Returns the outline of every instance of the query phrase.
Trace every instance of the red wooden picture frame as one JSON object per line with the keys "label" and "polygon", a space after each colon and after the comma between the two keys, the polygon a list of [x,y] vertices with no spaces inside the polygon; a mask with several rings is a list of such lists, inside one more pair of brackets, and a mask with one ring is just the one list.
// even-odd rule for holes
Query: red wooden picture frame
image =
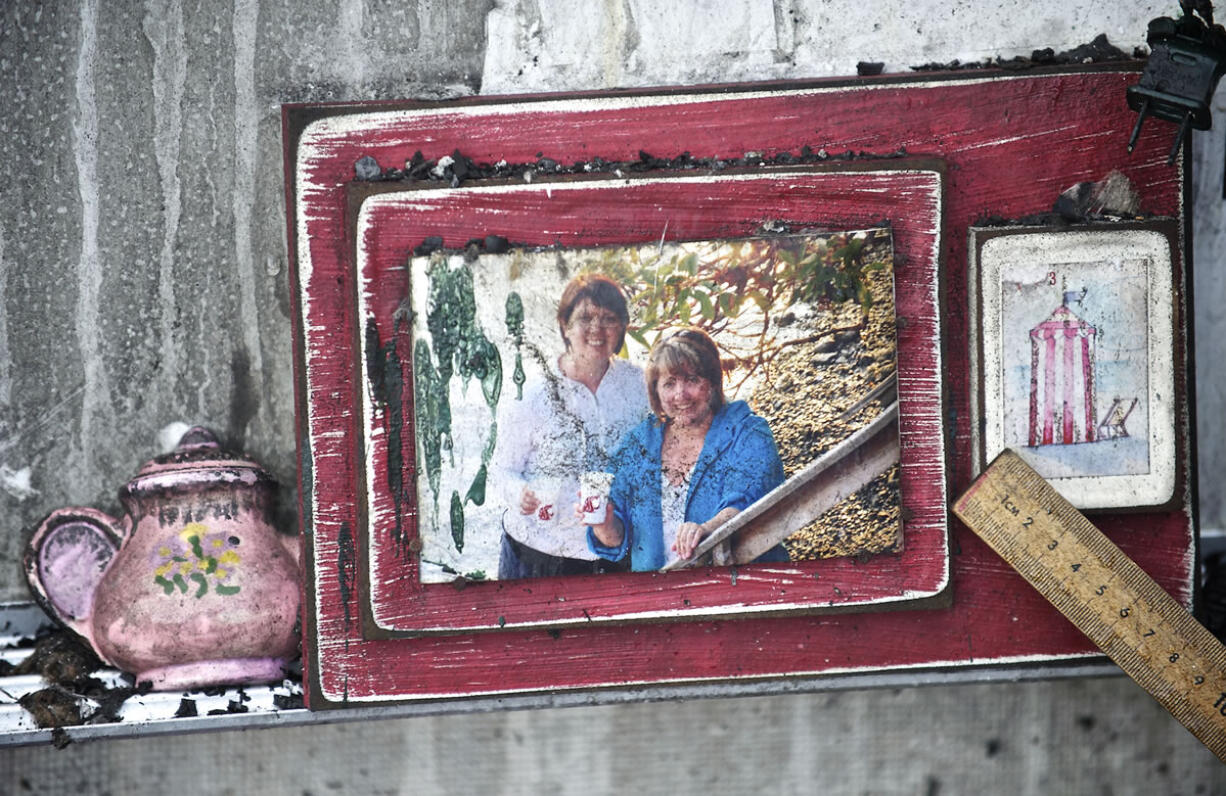
{"label": "red wooden picture frame", "polygon": [[[368,636],[580,625],[603,622],[742,616],[889,606],[939,596],[949,581],[943,438],[929,431],[941,423],[938,282],[942,169],[938,163],[891,160],[703,176],[675,174],[394,192],[362,190],[354,220],[357,311],[364,347],[397,345],[399,363],[411,363],[412,340],[397,331],[396,314],[407,291],[406,255],[430,234],[458,243],[497,232],[526,246],[627,244],[658,241],[664,230],[674,240],[745,237],[768,222],[799,228],[851,229],[889,219],[899,266],[895,270],[896,314],[903,319],[898,337],[898,379],[913,386],[900,396],[899,423],[902,473],[903,549],[862,560],[847,558],[730,568],[704,567],[664,575],[639,573],[467,583],[464,588],[419,582],[413,546],[417,533],[407,484],[413,477],[413,460],[406,454],[390,457],[400,468],[389,480],[389,447],[411,452],[414,437],[410,390],[402,390],[395,408],[367,398],[361,418],[365,479],[356,547],[365,554],[360,589]],[[364,363],[359,370],[368,395],[378,389]]]}
{"label": "red wooden picture frame", "polygon": [[[347,106],[287,106],[285,113],[287,201],[294,284],[303,536],[309,570],[303,611],[308,701],[312,708],[458,697],[600,688],[635,689],[666,684],[768,680],[784,690],[787,679],[840,673],[911,670],[1083,658],[1095,654],[1091,644],[968,531],[952,519],[952,603],[933,610],[599,624],[377,639],[364,637],[358,528],[361,466],[355,381],[354,243],[346,233],[346,192],[358,160],[369,154],[385,167],[401,166],[419,149],[431,160],[460,151],[477,162],[533,163],[543,155],[557,162],[639,160],[640,153],[724,160],[803,156],[805,147],[832,155],[908,153],[943,159],[948,169],[941,234],[942,369],[931,376],[946,393],[940,423],[925,431],[946,441],[947,461],[927,476],[935,482],[948,474],[948,495],[960,494],[971,478],[966,280],[966,229],[984,216],[1016,218],[1047,210],[1068,186],[1119,170],[1134,183],[1147,213],[1184,219],[1185,163],[1165,164],[1170,131],[1157,124],[1145,128],[1131,157],[1124,146],[1134,118],[1122,98],[1140,67],[1127,64],[1022,73],[982,73],[559,97],[475,98],[456,102]],[[1195,571],[1194,472],[1187,453],[1191,411],[1186,403],[1175,413],[1185,490],[1177,507],[1159,511],[1095,515],[1095,522],[1178,600],[1190,604]],[[1173,264],[1176,305],[1176,375],[1187,386],[1187,254],[1181,247]],[[917,386],[900,380],[900,397]]]}

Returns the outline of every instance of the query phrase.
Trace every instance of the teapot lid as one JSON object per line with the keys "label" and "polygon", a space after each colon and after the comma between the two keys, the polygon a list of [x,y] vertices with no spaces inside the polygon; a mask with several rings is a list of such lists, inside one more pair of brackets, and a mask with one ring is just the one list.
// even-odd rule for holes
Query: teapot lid
{"label": "teapot lid", "polygon": [[240,484],[273,483],[272,477],[257,463],[222,448],[215,435],[206,427],[196,426],[184,433],[175,449],[156,457],[145,464],[134,478],[121,490],[121,494],[140,494],[163,491],[174,488],[190,489],[219,484]]}

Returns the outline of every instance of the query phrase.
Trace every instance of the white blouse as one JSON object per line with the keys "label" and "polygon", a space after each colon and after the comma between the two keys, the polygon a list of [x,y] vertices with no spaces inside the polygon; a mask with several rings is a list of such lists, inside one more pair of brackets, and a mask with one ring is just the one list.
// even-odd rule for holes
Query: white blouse
{"label": "white blouse", "polygon": [[[520,401],[504,392],[498,419],[497,444],[491,463],[490,482],[496,497],[505,507],[504,528],[509,535],[529,548],[552,555],[587,560],[598,558],[587,546],[586,527],[575,520],[580,474],[585,471],[605,471],[624,434],[647,417],[650,412],[642,369],[624,359],[613,358],[594,395],[584,384],[563,375],[556,363],[546,379],[530,385]],[[519,512],[520,496],[526,485],[551,509],[527,517]]]}

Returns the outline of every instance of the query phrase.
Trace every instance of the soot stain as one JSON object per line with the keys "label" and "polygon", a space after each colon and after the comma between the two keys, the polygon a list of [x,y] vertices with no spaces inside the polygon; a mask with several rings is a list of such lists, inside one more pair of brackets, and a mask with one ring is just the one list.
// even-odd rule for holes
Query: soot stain
{"label": "soot stain", "polygon": [[250,422],[256,415],[260,406],[259,394],[255,387],[251,366],[251,357],[245,346],[241,344],[232,353],[230,366],[231,372],[231,383],[228,430],[227,436],[238,448],[243,446],[247,428]]}
{"label": "soot stain", "polygon": [[404,425],[404,379],[403,364],[397,348],[401,319],[397,318],[397,333],[386,343],[381,342],[374,319],[368,322],[365,332],[366,340],[367,371],[373,400],[385,410],[383,420],[387,443],[387,485],[396,507],[392,537],[395,548],[402,556],[407,553],[408,536],[404,527],[403,519],[408,498],[404,476],[404,442],[402,432]]}
{"label": "soot stain", "polygon": [[[342,523],[338,539],[337,566],[339,576],[338,580],[343,607],[346,630],[350,630],[353,618],[351,608],[352,599],[356,591],[357,583],[357,560],[356,547],[352,529],[348,523]],[[348,632],[346,638],[346,647],[348,644]]]}

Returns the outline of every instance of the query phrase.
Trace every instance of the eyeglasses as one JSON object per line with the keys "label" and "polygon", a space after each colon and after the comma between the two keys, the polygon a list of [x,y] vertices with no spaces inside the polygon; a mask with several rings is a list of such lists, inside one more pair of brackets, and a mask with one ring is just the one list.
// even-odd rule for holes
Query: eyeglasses
{"label": "eyeglasses", "polygon": [[621,320],[613,314],[589,315],[576,315],[572,317],[570,323],[574,326],[581,326],[587,328],[595,326],[605,329],[609,329],[616,328],[621,326]]}

